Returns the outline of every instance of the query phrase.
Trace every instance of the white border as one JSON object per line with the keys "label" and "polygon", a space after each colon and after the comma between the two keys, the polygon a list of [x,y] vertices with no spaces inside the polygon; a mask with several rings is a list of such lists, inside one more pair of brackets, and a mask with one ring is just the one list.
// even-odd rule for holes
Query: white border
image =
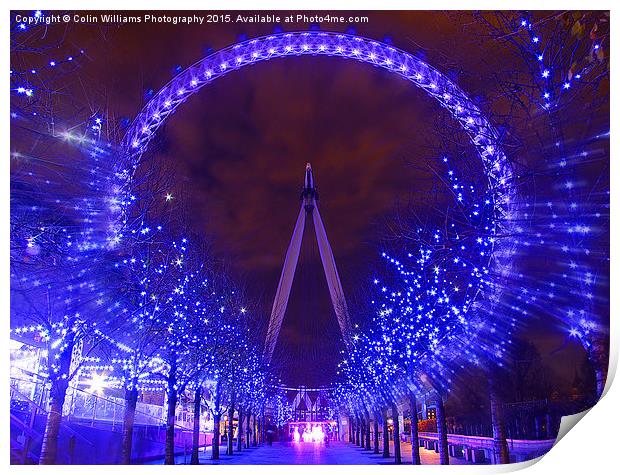
{"label": "white border", "polygon": [[[620,428],[620,392],[615,384],[603,398],[548,454],[535,463],[502,466],[398,466],[315,467],[311,466],[203,466],[182,468],[195,473],[233,473],[250,471],[257,474],[291,473],[313,473],[323,470],[355,473],[360,475],[380,473],[409,473],[413,470],[438,473],[496,473],[516,470],[530,466],[528,473],[540,474],[559,473],[611,473],[611,467],[618,464],[615,459],[619,455],[617,444]],[[611,1],[548,0],[544,3],[539,1],[441,0],[414,3],[410,0],[384,0],[377,2],[344,0],[300,1],[295,2],[278,0],[250,1],[212,0],[208,3],[195,0],[174,0],[175,10],[304,10],[402,10],[423,9],[535,10],[543,7],[547,10],[587,9],[612,10],[611,51],[617,51],[615,16]],[[6,27],[10,10],[77,10],[81,9],[122,10],[170,10],[171,2],[167,0],[134,0],[129,9],[126,1],[114,0],[93,0],[88,2],[76,0],[49,0],[42,2],[9,0],[4,15],[4,38],[0,61],[5,72],[4,90],[0,120],[1,129],[0,138],[5,157],[9,157],[9,101],[10,79],[6,73],[9,69],[9,31]],[[9,228],[7,225],[0,241],[0,253],[3,269],[0,279],[0,298],[3,303],[3,326],[7,340],[9,325]],[[8,419],[9,393],[7,384],[3,389],[0,406],[6,409],[2,411],[3,425],[0,434],[0,447],[4,449],[5,464],[9,465],[9,442]],[[5,173],[0,181],[0,191],[4,199],[0,208],[0,219],[5,223],[9,223],[9,160],[5,159]],[[38,470],[47,473],[76,473],[84,471],[84,467],[75,466],[47,467],[10,466],[15,473],[32,473]],[[614,216],[611,227],[611,284],[615,284],[618,273],[617,248],[618,227]],[[609,380],[613,380],[618,356],[618,333],[614,317],[612,328]],[[171,471],[165,467],[141,466],[116,466],[112,469],[118,473],[151,473],[155,471]],[[615,95],[612,91],[611,124],[614,131],[620,111]],[[8,381],[8,352],[5,346],[2,369],[3,380]],[[97,473],[106,473],[110,466],[91,466],[87,470]],[[614,79],[619,71],[618,62],[611,60],[611,75]],[[611,196],[611,209],[615,211],[619,201],[615,192]],[[610,306],[611,316],[616,315],[619,309],[615,299]],[[611,161],[611,177],[617,179],[617,166]],[[617,150],[616,135],[611,134],[611,150]]]}

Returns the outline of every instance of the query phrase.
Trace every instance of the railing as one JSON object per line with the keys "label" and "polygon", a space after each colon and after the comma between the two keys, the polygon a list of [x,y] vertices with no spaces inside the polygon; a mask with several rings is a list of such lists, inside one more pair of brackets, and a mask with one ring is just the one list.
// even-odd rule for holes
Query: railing
{"label": "railing", "polygon": [[[93,425],[97,423],[110,423],[113,429],[122,426],[125,408],[125,400],[121,398],[101,395],[71,386],[67,391],[63,413],[66,421],[73,421]],[[49,408],[47,383],[41,379],[37,380],[11,377],[11,408],[20,409],[25,412],[30,412],[30,406],[36,403],[21,389],[24,388],[31,396],[35,394],[40,406],[38,412],[47,414]],[[166,424],[164,406],[137,402],[134,423],[138,425],[162,427]],[[176,417],[175,428],[189,431],[193,426],[193,413],[181,409],[177,411]]]}
{"label": "railing", "polygon": [[[493,438],[480,436],[471,436],[452,434],[448,434],[448,442],[449,444],[466,446],[474,448],[489,449],[493,449]],[[516,449],[522,448],[529,449],[539,446],[547,446],[555,444],[555,439],[543,440],[531,440],[507,439],[509,448]],[[438,440],[438,434],[433,432],[419,432],[419,438]]]}
{"label": "railing", "polygon": [[[518,459],[528,459],[537,457],[542,455],[549,451],[557,439],[538,440],[507,439],[509,452]],[[448,444],[454,446],[459,446],[465,448],[480,450],[484,450],[491,454],[494,448],[493,438],[489,437],[448,434]],[[438,434],[434,432],[421,432],[418,434],[421,441],[428,440],[435,442],[438,441]]]}
{"label": "railing", "polygon": [[[33,448],[39,446],[44,431],[42,419],[49,414],[49,384],[39,375],[29,374],[24,378],[12,377],[10,381],[11,423],[11,463],[27,463],[28,458],[36,464],[39,456]],[[85,444],[87,448],[96,446],[101,430],[118,431],[122,430],[126,401],[122,398],[106,396],[73,387],[69,387],[63,408],[62,430],[81,444]],[[166,434],[165,410],[162,406],[138,402],[136,406],[134,436],[150,443],[150,447],[163,447]],[[177,411],[178,421],[175,425],[175,451],[182,449],[186,457],[191,446],[191,430],[193,426],[193,413],[186,411]],[[210,441],[208,432],[201,431],[199,441],[205,452]],[[77,426],[93,427],[95,431],[88,429],[81,429]]]}
{"label": "railing", "polygon": [[[28,420],[28,422],[21,419],[12,413],[10,418],[11,424],[19,428],[23,433],[24,441],[15,440],[11,439],[11,448],[12,454],[20,458],[21,463],[25,463],[27,458],[31,458],[36,462],[38,458],[35,454],[30,453],[29,449],[32,443],[42,437],[42,433],[37,432],[34,428],[37,416],[42,415],[47,416],[49,413],[49,409],[38,404],[32,400],[18,389],[15,378],[11,378],[11,409],[22,412]],[[73,436],[83,441],[87,444],[92,447],[93,443],[87,438],[71,428],[65,425],[65,429]],[[44,400],[45,390],[40,393],[41,400]]]}
{"label": "railing", "polygon": [[[125,406],[125,399],[107,396],[106,397],[91,393],[75,388],[67,398],[70,407],[67,412],[67,419],[69,420],[98,422],[107,422],[111,423],[113,428],[118,424],[122,424],[124,416]],[[138,402],[136,406],[135,418],[134,423],[140,425],[161,425],[165,424],[164,410],[163,406],[142,403]],[[185,428],[182,424],[180,427]]]}

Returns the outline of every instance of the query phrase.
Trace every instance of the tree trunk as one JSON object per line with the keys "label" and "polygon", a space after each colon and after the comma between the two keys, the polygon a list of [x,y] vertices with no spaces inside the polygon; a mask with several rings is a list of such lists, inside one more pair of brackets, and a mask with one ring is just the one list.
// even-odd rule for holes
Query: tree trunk
{"label": "tree trunk", "polygon": [[356,444],[357,446],[361,446],[361,419],[359,415],[356,415]]}
{"label": "tree trunk", "polygon": [[364,420],[363,416],[359,415],[358,418],[358,435],[359,433],[358,439],[358,443],[357,443],[363,450],[364,446],[364,438],[365,434],[364,425]]}
{"label": "tree trunk", "polygon": [[243,432],[243,425],[242,420],[243,422],[244,413],[241,406],[238,409],[238,417],[237,448],[237,452],[241,452],[243,448],[243,440],[242,436]]}
{"label": "tree trunk", "polygon": [[245,444],[246,448],[250,448],[251,427],[251,413],[248,409],[246,417],[246,439]]}
{"label": "tree trunk", "polygon": [[374,419],[374,428],[373,426],[374,432],[374,451],[372,451],[376,454],[379,454],[379,424],[377,415],[375,412]]}
{"label": "tree trunk", "polygon": [[256,446],[258,445],[257,434],[257,415],[253,414],[252,434],[252,446]]}
{"label": "tree trunk", "polygon": [[127,465],[131,463],[132,446],[133,438],[133,432],[138,395],[138,391],[134,384],[134,389],[125,391],[125,402],[126,400],[124,415],[123,428],[121,446],[121,463]]}
{"label": "tree trunk", "polygon": [[[56,464],[57,458],[58,439],[62,420],[62,411],[68,387],[68,380],[59,378],[52,381],[52,385],[50,391],[50,410],[46,422],[39,462],[40,465]],[[69,356],[72,354],[69,351]]]}
{"label": "tree trunk", "polygon": [[410,393],[409,399],[410,403],[411,419],[411,436],[412,458],[412,465],[421,465],[420,454],[420,450],[418,429],[417,420],[417,402],[415,393]]}
{"label": "tree trunk", "polygon": [[371,445],[371,434],[370,417],[368,412],[366,412],[365,415],[366,423],[365,421],[366,427],[366,435],[365,433],[366,438],[366,442],[365,446],[366,450],[370,451],[372,450]]}
{"label": "tree trunk", "polygon": [[351,443],[355,442],[354,441],[353,417],[349,416],[349,420],[348,429],[349,437],[348,441]]}
{"label": "tree trunk", "polygon": [[[227,451],[227,455],[233,455],[233,438],[234,428],[233,421],[235,409],[234,406],[234,394],[231,398],[231,403],[228,412],[228,428]],[[242,436],[241,435],[240,425],[238,425],[238,437]]]}
{"label": "tree trunk", "polygon": [[266,429],[265,422],[265,409],[264,405],[262,405],[261,410],[261,427],[260,425],[261,431],[261,443],[265,442]]}
{"label": "tree trunk", "polygon": [[221,416],[218,411],[214,416],[214,429],[212,443],[212,460],[219,460],[220,456],[220,434]]}
{"label": "tree trunk", "polygon": [[166,419],[165,453],[165,465],[175,465],[175,417],[178,394],[175,387],[176,383],[176,378],[173,371],[177,371],[173,364],[171,367],[171,375],[168,380],[167,396],[168,400]]}
{"label": "tree trunk", "polygon": [[394,450],[395,464],[401,464],[402,462],[400,441],[400,437],[399,416],[397,405],[394,403],[392,403],[392,413],[394,432],[394,437],[393,435],[394,443]]}
{"label": "tree trunk", "polygon": [[200,426],[201,404],[202,387],[198,386],[195,390],[194,399],[194,417],[193,424],[192,447],[191,464],[194,465],[199,464],[199,448]]}
{"label": "tree trunk", "polygon": [[[56,464],[58,452],[58,440],[62,418],[62,411],[70,379],[73,375],[71,366],[73,353],[76,343],[76,327],[77,317],[72,317],[67,320],[66,328],[70,331],[65,335],[66,345],[58,355],[59,374],[52,381],[50,392],[50,410],[46,422],[45,430],[42,441],[42,446],[39,461],[40,465]],[[52,374],[50,370],[48,374]]]}
{"label": "tree trunk", "polygon": [[385,458],[390,458],[389,441],[389,429],[387,413],[387,409],[382,410],[383,432],[383,452],[382,456]]}
{"label": "tree trunk", "polygon": [[254,420],[255,424],[254,426],[255,432],[254,445],[257,446],[261,444],[262,443],[261,436],[261,428],[262,420],[260,415],[261,414],[257,412],[254,416]]}
{"label": "tree trunk", "polygon": [[214,430],[212,442],[212,460],[219,460],[220,452],[219,448],[220,446],[220,434],[221,412],[221,399],[220,380],[216,384],[214,406]]}
{"label": "tree trunk", "polygon": [[440,460],[440,464],[445,465],[449,465],[449,457],[448,446],[447,429],[445,412],[445,408],[441,396],[437,394],[436,405],[436,412],[437,424],[438,440]]}
{"label": "tree trunk", "polygon": [[506,436],[505,424],[504,423],[502,407],[502,403],[497,393],[493,379],[489,380],[489,387],[490,407],[493,438],[493,451],[495,463],[506,464],[510,463],[509,451]]}

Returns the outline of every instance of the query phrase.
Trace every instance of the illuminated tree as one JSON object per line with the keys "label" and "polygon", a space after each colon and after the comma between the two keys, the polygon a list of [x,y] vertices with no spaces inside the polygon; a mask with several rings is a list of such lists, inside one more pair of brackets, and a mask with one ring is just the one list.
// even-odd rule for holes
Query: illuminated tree
{"label": "illuminated tree", "polygon": [[[543,15],[525,12],[520,15],[511,13],[481,14],[476,16],[494,46],[516,56],[522,67],[498,72],[499,91],[504,101],[512,101],[510,124],[520,132],[518,139],[521,145],[516,151],[537,181],[521,198],[529,206],[519,246],[523,255],[537,254],[545,265],[525,267],[523,287],[527,289],[527,297],[522,298],[528,305],[526,312],[549,314],[570,338],[576,338],[581,342],[596,373],[598,397],[602,394],[608,363],[608,336],[609,202],[609,13],[604,11],[583,12],[569,11]],[[545,301],[553,301],[552,310]]]}

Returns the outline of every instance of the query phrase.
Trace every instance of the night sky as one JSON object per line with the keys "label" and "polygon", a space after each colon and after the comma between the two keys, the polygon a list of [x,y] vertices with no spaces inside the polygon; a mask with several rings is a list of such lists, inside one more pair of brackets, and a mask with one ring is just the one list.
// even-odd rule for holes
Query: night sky
{"label": "night sky", "polygon": [[[161,131],[158,158],[175,164],[175,197],[186,200],[193,231],[211,242],[216,256],[227,262],[234,277],[245,285],[248,297],[259,302],[257,317],[266,323],[286,251],[300,205],[299,198],[305,164],[311,161],[320,197],[319,205],[346,294],[355,296],[360,285],[373,277],[371,271],[387,222],[398,206],[433,207],[431,171],[424,164],[436,157],[433,130],[441,113],[438,104],[403,80],[369,66],[334,58],[303,57],[265,62],[236,71],[206,87],[188,101]],[[145,91],[162,87],[174,74],[175,66],[187,67],[207,53],[238,41],[241,35],[252,37],[272,33],[274,25],[233,25],[192,26],[142,25],[76,27],[67,37],[93,60],[85,64],[80,73],[108,99],[108,108],[119,117],[133,118],[145,101]],[[286,384],[315,386],[332,382],[340,348],[337,324],[331,306],[312,229],[306,229],[299,265],[275,356]],[[360,35],[393,41],[394,45],[426,58],[430,64],[456,78],[460,86],[473,97],[484,97],[498,62],[510,60],[480,43],[470,18],[441,13],[411,12],[407,13],[368,13],[371,23],[355,28]],[[560,345],[565,336],[538,324],[534,338],[545,355]],[[563,362],[579,359],[582,355],[576,349],[563,351]],[[346,31],[345,25],[321,25],[323,30]],[[285,30],[309,29],[310,24],[286,25]],[[554,363],[558,355],[548,360],[560,370],[567,365]]]}

